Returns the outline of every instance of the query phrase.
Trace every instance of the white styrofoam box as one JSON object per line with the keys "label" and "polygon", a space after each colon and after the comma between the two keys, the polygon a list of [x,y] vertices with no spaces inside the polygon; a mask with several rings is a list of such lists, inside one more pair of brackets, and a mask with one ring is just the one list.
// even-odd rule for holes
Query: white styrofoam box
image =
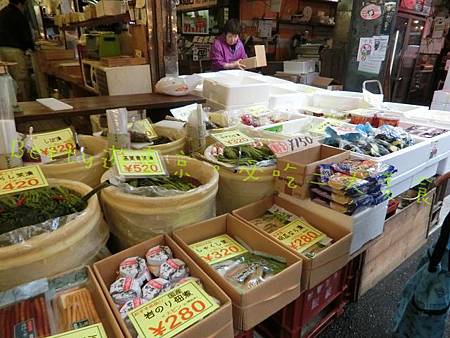
{"label": "white styrofoam box", "polygon": [[238,105],[253,105],[257,102],[268,102],[270,90],[270,84],[261,81],[251,77],[242,76],[219,76],[211,79],[205,78],[203,82],[203,97],[216,102],[225,106]]}
{"label": "white styrofoam box", "polygon": [[428,123],[438,124],[437,127],[442,124],[449,125],[450,123],[450,111],[436,110],[432,109],[434,110],[429,110],[425,111],[421,110],[415,110],[404,113],[405,119],[418,122]]}
{"label": "white styrofoam box", "polygon": [[449,91],[437,90],[436,92],[435,90],[432,101],[434,103],[450,104],[450,93]]}
{"label": "white styrofoam box", "polygon": [[283,68],[285,73],[299,74],[303,74],[315,72],[315,69],[316,61],[312,59],[297,59],[295,60],[284,61],[283,64]]}
{"label": "white styrofoam box", "polygon": [[444,174],[448,172],[450,172],[450,153],[449,151],[447,158],[446,158],[440,162],[436,173],[440,175]]}
{"label": "white styrofoam box", "polygon": [[262,102],[256,102],[251,104],[235,105],[224,105],[220,103],[213,101],[215,100],[206,99],[206,101],[205,105],[211,107],[211,110],[214,111],[223,110],[231,112],[239,111],[243,109],[247,108],[251,106],[261,106],[268,107],[268,101]]}
{"label": "white styrofoam box", "polygon": [[304,106],[307,100],[305,95],[299,95],[297,92],[277,86],[271,86],[270,90],[269,103],[269,108],[274,109],[279,109],[286,108],[290,110],[294,110],[296,111],[301,110],[302,106]]}
{"label": "white styrofoam box", "polygon": [[312,73],[300,74],[299,79],[299,83],[302,84],[307,85],[311,85],[315,79],[319,76],[319,72],[310,72]]}
{"label": "white styrofoam box", "polygon": [[365,102],[363,98],[362,93],[345,92],[337,91],[327,91],[325,92],[317,92],[313,94],[313,102],[312,106],[316,108],[327,109],[333,109],[337,111],[344,111],[356,109],[361,108],[366,108],[370,106]]}
{"label": "white styrofoam box", "polygon": [[420,109],[425,111],[429,110],[427,106],[423,106],[407,104],[391,102],[383,102],[380,108],[387,111],[395,113],[401,113],[415,110]]}
{"label": "white styrofoam box", "polygon": [[351,216],[340,213],[334,210],[318,204],[309,200],[301,200],[283,193],[279,195],[292,203],[300,205],[311,210],[315,210],[323,218],[339,223],[352,231],[352,241],[350,249],[350,254],[360,249],[365,244],[383,233],[385,217],[387,212],[388,200],[374,207],[368,208],[361,212]]}
{"label": "white styrofoam box", "polygon": [[433,110],[439,110],[446,111],[450,111],[450,104],[448,104],[436,102],[433,101],[431,104],[430,108]]}

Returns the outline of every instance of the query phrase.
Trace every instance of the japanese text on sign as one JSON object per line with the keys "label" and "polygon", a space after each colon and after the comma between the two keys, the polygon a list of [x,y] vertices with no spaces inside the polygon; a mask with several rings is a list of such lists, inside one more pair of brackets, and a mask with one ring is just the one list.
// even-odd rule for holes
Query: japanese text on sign
{"label": "japanese text on sign", "polygon": [[151,301],[129,312],[128,316],[136,330],[140,338],[152,338],[156,337],[163,338],[169,338],[174,336],[183,331],[217,309],[220,306],[212,300],[210,296],[194,281],[190,281],[183,284],[155,298]]}
{"label": "japanese text on sign", "polygon": [[229,131],[220,133],[210,135],[226,147],[231,146],[235,146],[252,143],[254,140],[246,135],[239,131]]}
{"label": "japanese text on sign", "polygon": [[190,245],[190,248],[196,252],[203,260],[209,264],[213,264],[218,263],[236,256],[246,253],[247,251],[244,247],[228,235],[224,234],[224,235],[219,236],[196,243]]}
{"label": "japanese text on sign", "polygon": [[79,329],[70,331],[49,337],[50,338],[107,338],[107,336],[104,329],[102,324],[100,323],[96,324]]}
{"label": "japanese text on sign", "polygon": [[166,172],[159,154],[157,151],[148,149],[142,150],[117,149],[113,151],[113,158],[119,175],[124,177],[143,176],[162,175],[166,175]]}
{"label": "japanese text on sign", "polygon": [[302,220],[297,220],[290,223],[276,231],[270,234],[291,248],[295,250],[300,253],[304,251],[310,247],[324,238],[325,236],[323,233],[311,227]]}
{"label": "japanese text on sign", "polygon": [[32,134],[34,150],[37,151],[42,156],[50,158],[65,155],[71,152],[76,148],[73,133],[70,128],[60,130],[46,133]]}
{"label": "japanese text on sign", "polygon": [[44,187],[49,185],[40,167],[38,166],[28,166],[24,167],[16,168],[5,170],[0,171],[0,195],[8,194],[12,193],[16,193],[27,190],[39,188]]}

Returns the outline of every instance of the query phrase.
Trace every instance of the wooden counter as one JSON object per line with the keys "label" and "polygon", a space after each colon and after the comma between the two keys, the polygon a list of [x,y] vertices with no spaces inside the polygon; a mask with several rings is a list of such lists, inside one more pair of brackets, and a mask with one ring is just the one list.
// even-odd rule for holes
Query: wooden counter
{"label": "wooden counter", "polygon": [[[24,102],[20,102],[19,105],[22,110],[22,113],[15,113],[15,118],[16,122],[27,122],[31,121],[55,119],[78,116],[85,116],[105,113],[106,109],[121,108],[127,108],[128,110],[157,109],[169,109],[195,103],[204,103],[206,100],[200,97],[191,95],[177,97],[151,93],[153,94],[141,94],[113,96],[99,96],[65,99],[60,100],[72,106],[74,109],[67,110],[53,111],[36,101]],[[151,113],[147,115],[151,117]]]}

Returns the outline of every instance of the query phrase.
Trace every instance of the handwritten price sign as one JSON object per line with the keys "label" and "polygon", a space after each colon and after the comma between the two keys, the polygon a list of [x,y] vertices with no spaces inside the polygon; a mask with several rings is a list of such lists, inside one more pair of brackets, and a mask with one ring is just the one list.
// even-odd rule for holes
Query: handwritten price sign
{"label": "handwritten price sign", "polygon": [[0,195],[3,195],[12,193],[16,193],[27,190],[39,188],[44,187],[49,185],[40,167],[35,165],[33,166],[29,166],[4,170],[0,171]]}
{"label": "handwritten price sign", "polygon": [[231,258],[245,253],[248,251],[245,248],[232,238],[225,234],[220,236],[219,236],[196,243],[190,245],[190,248],[196,252],[204,261],[211,265]]}
{"label": "handwritten price sign", "polygon": [[285,244],[289,247],[295,250],[300,253],[304,251],[310,247],[324,238],[325,234],[316,229],[311,227],[302,220],[300,219],[290,223],[276,231],[270,234]]}
{"label": "handwritten price sign", "polygon": [[113,150],[113,156],[119,176],[129,177],[162,175],[166,175],[166,171],[163,165],[161,157],[157,151],[148,149],[144,150],[137,150],[120,149],[116,150]]}
{"label": "handwritten price sign", "polygon": [[319,144],[307,135],[303,137],[297,137],[284,141],[272,142],[267,145],[272,151],[276,155],[283,155],[291,153],[303,148],[309,146],[313,144]]}
{"label": "handwritten price sign", "polygon": [[89,326],[79,329],[70,331],[49,337],[50,338],[107,338],[107,336],[102,324],[101,323]]}
{"label": "handwritten price sign", "polygon": [[140,338],[170,338],[185,330],[185,329],[199,321],[219,307],[203,289],[196,283],[192,281],[187,282],[176,288],[169,291],[147,303],[129,312],[128,316],[136,330]]}
{"label": "handwritten price sign", "polygon": [[252,143],[255,141],[251,138],[239,131],[229,131],[220,133],[210,135],[226,147],[230,147],[235,146]]}
{"label": "handwritten price sign", "polygon": [[62,156],[72,152],[76,147],[73,133],[70,128],[60,130],[46,133],[33,134],[33,144],[34,148],[38,150],[40,154],[46,157],[52,158]]}

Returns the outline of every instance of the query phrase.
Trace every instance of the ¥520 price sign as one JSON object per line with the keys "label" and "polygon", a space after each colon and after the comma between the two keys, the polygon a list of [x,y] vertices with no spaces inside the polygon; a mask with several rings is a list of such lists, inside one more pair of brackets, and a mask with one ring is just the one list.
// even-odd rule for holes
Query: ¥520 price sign
{"label": "\u00a5520 price sign", "polygon": [[140,338],[169,338],[176,335],[202,319],[207,315],[219,308],[218,304],[214,302],[211,298],[197,283],[190,281],[157,297],[151,301],[129,312],[128,316],[136,330]]}
{"label": "\u00a5520 price sign", "polygon": [[300,253],[304,251],[310,247],[324,238],[325,234],[303,222],[302,220],[297,220],[290,223],[276,231],[270,234],[285,244],[289,247]]}
{"label": "\u00a5520 price sign", "polygon": [[211,265],[237,256],[246,253],[248,249],[246,249],[231,237],[225,234],[226,235],[222,235],[196,243],[190,245],[190,248],[196,252],[204,261]]}
{"label": "\u00a5520 price sign", "polygon": [[254,142],[254,139],[251,138],[239,131],[229,131],[220,133],[210,135],[226,147],[237,146],[247,144]]}
{"label": "\u00a5520 price sign", "polygon": [[3,195],[13,193],[17,193],[22,191],[34,189],[48,186],[48,183],[40,167],[36,165],[32,165],[34,166],[29,166],[4,170],[0,171],[0,195]]}
{"label": "\u00a5520 price sign", "polygon": [[158,152],[150,149],[142,150],[136,150],[121,149],[112,151],[117,170],[120,176],[128,177],[160,175],[167,175],[161,158]]}

